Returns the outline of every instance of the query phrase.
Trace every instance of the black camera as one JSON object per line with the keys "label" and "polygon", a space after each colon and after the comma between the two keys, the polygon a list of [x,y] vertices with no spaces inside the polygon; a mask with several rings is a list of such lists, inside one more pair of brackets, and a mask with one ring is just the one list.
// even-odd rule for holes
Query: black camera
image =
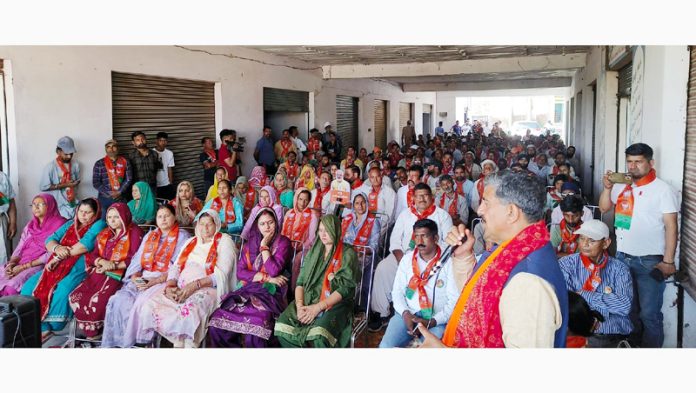
{"label": "black camera", "polygon": [[246,142],[246,137],[238,137],[240,138],[236,141],[229,141],[225,143],[227,143],[227,147],[230,152],[234,151],[240,153],[240,152],[244,152],[244,146]]}

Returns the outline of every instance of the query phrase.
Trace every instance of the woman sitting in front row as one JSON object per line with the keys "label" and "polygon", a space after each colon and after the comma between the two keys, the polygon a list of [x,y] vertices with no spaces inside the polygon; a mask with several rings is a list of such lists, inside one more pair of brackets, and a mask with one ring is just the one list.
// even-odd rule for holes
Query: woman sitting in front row
{"label": "woman sitting in front row", "polygon": [[41,327],[44,338],[53,332],[62,330],[73,315],[68,303],[68,296],[85,277],[85,254],[92,251],[95,246],[96,237],[106,225],[104,221],[100,219],[101,213],[98,201],[94,198],[87,198],[82,200],[77,207],[74,219],[67,222],[45,241],[46,248],[51,254],[44,268],[29,279],[22,288],[21,294],[38,298],[40,305]]}
{"label": "woman sitting in front row", "polygon": [[245,243],[237,269],[238,288],[223,298],[220,308],[212,314],[209,324],[208,338],[212,347],[265,347],[269,345],[275,321],[287,305],[286,297],[288,279],[281,274],[287,265],[291,254],[290,240],[280,234],[280,226],[272,208],[265,208],[258,211],[256,217],[249,217],[253,224],[249,240]]}
{"label": "woman sitting in front row", "polygon": [[276,323],[274,332],[282,347],[348,347],[352,330],[354,297],[360,272],[357,263],[357,255],[351,246],[343,243],[341,239],[339,218],[333,215],[322,216],[318,228],[317,239],[305,258],[300,273],[295,291],[295,299],[281,315]]}
{"label": "woman sitting in front row", "polygon": [[107,210],[106,219],[108,227],[103,229],[97,237],[95,249],[86,256],[85,262],[87,274],[84,280],[73,291],[69,297],[70,306],[74,312],[77,326],[88,339],[97,339],[101,337],[107,303],[112,295],[121,288],[123,276],[135,252],[139,249],[143,234],[141,229],[133,222],[130,210],[125,203],[114,203]]}
{"label": "woman sitting in front row", "polygon": [[197,218],[195,230],[196,236],[187,241],[168,273],[168,280],[163,291],[155,295],[135,311],[139,324],[136,328],[140,335],[155,331],[174,344],[174,347],[198,347],[205,337],[207,322],[210,315],[218,306],[223,295],[236,286],[236,272],[237,250],[230,236],[220,232],[221,226],[218,214],[213,210],[203,210]]}
{"label": "woman sitting in front row", "polygon": [[157,227],[145,235],[140,247],[133,257],[125,275],[123,288],[111,297],[107,305],[102,347],[131,347],[137,343],[146,344],[152,342],[153,332],[148,332],[138,336],[136,327],[138,323],[135,311],[144,302],[163,290],[167,277],[168,270],[175,261],[177,256],[186,240],[191,237],[188,231],[180,228],[176,218],[174,208],[170,205],[161,205],[158,210],[156,216]]}

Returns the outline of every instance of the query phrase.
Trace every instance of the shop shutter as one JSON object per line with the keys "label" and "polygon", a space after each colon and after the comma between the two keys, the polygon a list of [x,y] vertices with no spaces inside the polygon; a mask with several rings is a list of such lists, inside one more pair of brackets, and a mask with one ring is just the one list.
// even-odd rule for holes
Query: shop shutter
{"label": "shop shutter", "polygon": [[199,158],[201,151],[201,138],[206,137],[216,138],[214,83],[136,74],[112,72],[112,99],[113,137],[119,142],[120,154],[127,155],[134,151],[130,135],[134,131],[142,131],[146,134],[149,147],[154,148],[157,132],[163,131],[168,133],[169,137],[168,149],[174,153],[175,164],[174,171],[174,184],[184,180],[192,181],[198,195],[202,194],[203,176]]}
{"label": "shop shutter", "polygon": [[412,103],[405,103],[401,102],[399,108],[399,132],[407,125],[407,121],[410,120],[412,125],[414,125],[413,120],[413,113],[412,109],[413,105]]}
{"label": "shop shutter", "polygon": [[680,270],[688,275],[689,280],[682,280],[682,285],[692,298],[696,299],[696,248],[696,47],[692,47],[690,55],[691,62],[688,89],[686,133],[686,146],[683,188],[682,195],[681,220]]}
{"label": "shop shutter", "polygon": [[632,69],[632,64],[629,64],[620,70],[619,69],[618,80],[618,97],[631,97]]}
{"label": "shop shutter", "polygon": [[336,130],[342,141],[342,145],[341,158],[345,157],[346,153],[348,147],[353,146],[357,151],[359,150],[358,141],[358,98],[349,96],[336,95],[336,103],[337,125]]}
{"label": "shop shutter", "polygon": [[309,92],[290,90],[280,89],[264,87],[263,93],[264,107],[264,111],[289,112],[309,112]]}
{"label": "shop shutter", "polygon": [[374,119],[375,141],[375,145],[385,150],[387,143],[387,101],[383,100],[374,100]]}

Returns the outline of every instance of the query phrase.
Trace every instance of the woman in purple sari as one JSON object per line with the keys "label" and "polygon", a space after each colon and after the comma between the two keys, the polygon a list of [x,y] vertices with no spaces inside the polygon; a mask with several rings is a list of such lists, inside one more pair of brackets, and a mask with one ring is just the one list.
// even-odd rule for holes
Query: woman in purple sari
{"label": "woman in purple sari", "polygon": [[275,211],[271,208],[263,208],[256,211],[256,216],[250,216],[250,220],[253,224],[249,232],[249,238],[243,248],[237,268],[238,285],[236,290],[225,295],[219,308],[211,315],[208,333],[208,342],[210,347],[265,347],[269,345],[276,319],[287,306],[286,298],[288,278],[280,274],[285,270],[292,253],[289,239],[280,234],[280,226]]}
{"label": "woman in purple sari", "polygon": [[[248,217],[257,217],[258,212],[262,209],[267,208],[271,208],[274,210],[279,228],[279,230],[282,229],[284,209],[279,203],[276,203],[276,190],[270,185],[261,188],[258,193],[258,201],[257,205],[253,207]],[[249,219],[245,223],[241,236],[244,240],[248,240],[249,232],[254,224],[253,220]]]}
{"label": "woman in purple sari", "polygon": [[34,197],[31,205],[33,216],[32,220],[27,224],[21,234],[19,243],[5,266],[0,269],[0,296],[18,295],[23,284],[45,264],[51,253],[47,251],[44,242],[50,236],[64,224],[65,220],[60,214],[53,196],[45,192]]}

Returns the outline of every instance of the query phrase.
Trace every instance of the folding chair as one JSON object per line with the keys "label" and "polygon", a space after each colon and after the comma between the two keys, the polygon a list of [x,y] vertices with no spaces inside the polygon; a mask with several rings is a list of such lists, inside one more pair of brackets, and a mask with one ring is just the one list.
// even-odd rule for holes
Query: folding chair
{"label": "folding chair", "polygon": [[157,204],[160,205],[168,204],[169,202],[169,200],[164,198],[155,198]]}
{"label": "folding chair", "polygon": [[[355,348],[355,342],[359,336],[363,333],[367,326],[373,280],[373,276],[376,252],[372,247],[366,246],[352,245],[358,255],[358,260],[360,264],[362,273],[359,284],[356,287],[356,304],[360,310],[354,315],[353,324],[353,331],[351,337],[351,348]],[[362,309],[362,299],[361,292],[366,270],[371,273],[368,285],[367,299],[364,305],[364,312]]]}
{"label": "folding chair", "polygon": [[385,259],[387,251],[387,241],[389,229],[390,221],[390,215],[386,213],[381,213],[377,212],[373,213],[380,221],[380,234],[379,238],[378,251],[381,259]]}
{"label": "folding chair", "polygon": [[230,238],[231,237],[235,244],[238,250],[241,250],[244,244],[244,240],[241,236],[241,234],[229,234]]}
{"label": "folding chair", "polygon": [[[586,207],[592,211],[593,218],[596,219],[603,220],[603,214],[597,205],[585,205],[585,207]],[[599,214],[596,213],[599,212]]]}
{"label": "folding chair", "polygon": [[79,342],[87,342],[91,344],[97,344],[98,348],[101,344],[101,340],[92,340],[84,338],[78,338],[76,334],[77,327],[77,323],[74,317],[70,322],[69,328],[68,341],[62,346],[65,348],[69,347],[74,349],[78,341]]}

